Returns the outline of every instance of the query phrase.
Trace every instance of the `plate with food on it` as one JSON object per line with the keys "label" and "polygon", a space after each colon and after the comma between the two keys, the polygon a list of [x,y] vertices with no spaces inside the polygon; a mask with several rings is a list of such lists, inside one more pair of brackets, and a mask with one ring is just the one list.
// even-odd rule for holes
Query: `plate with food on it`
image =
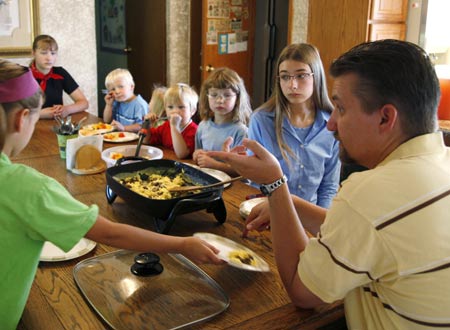
{"label": "plate with food on it", "polygon": [[266,261],[253,251],[250,249],[242,245],[224,237],[209,233],[198,232],[193,235],[207,242],[215,247],[219,250],[218,257],[227,262],[231,266],[245,270],[264,272],[269,272],[270,270],[269,266]]}
{"label": "plate with food on it", "polygon": [[79,135],[82,136],[89,136],[103,134],[111,132],[115,129],[114,128],[113,126],[109,124],[101,122],[97,122],[99,123],[91,124],[82,127],[79,131]]}
{"label": "plate with food on it", "polygon": [[116,143],[128,142],[136,140],[139,138],[139,135],[135,133],[131,132],[110,132],[112,133],[107,133],[103,134],[103,139],[105,142]]}
{"label": "plate with food on it", "polygon": [[[114,166],[118,159],[125,157],[135,156],[136,150],[136,145],[119,145],[119,146],[108,148],[102,151],[101,157],[106,163],[108,168]],[[144,145],[140,148],[138,156],[144,158],[151,160],[152,159],[159,159],[163,158],[163,151],[160,149],[152,146]]]}

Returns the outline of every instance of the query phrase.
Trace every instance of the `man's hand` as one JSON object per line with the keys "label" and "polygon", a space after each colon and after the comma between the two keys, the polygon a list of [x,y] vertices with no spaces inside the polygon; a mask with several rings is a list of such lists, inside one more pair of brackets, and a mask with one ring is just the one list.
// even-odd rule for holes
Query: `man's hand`
{"label": "man's hand", "polygon": [[[238,173],[256,183],[261,184],[265,184],[273,182],[282,177],[282,171],[279,162],[273,155],[257,142],[253,140],[245,139],[244,138],[243,145],[235,148],[229,152],[219,151],[209,151],[208,155],[213,158],[226,162]],[[255,154],[250,156],[243,154],[247,148]]]}

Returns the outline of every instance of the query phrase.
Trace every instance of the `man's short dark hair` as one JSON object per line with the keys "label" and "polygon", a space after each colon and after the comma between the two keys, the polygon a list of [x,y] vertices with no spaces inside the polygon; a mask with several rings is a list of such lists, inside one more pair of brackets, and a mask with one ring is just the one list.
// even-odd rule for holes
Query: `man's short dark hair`
{"label": "man's short dark hair", "polygon": [[350,73],[356,74],[360,80],[352,92],[359,98],[367,112],[372,112],[386,104],[393,104],[398,110],[402,128],[404,133],[411,138],[420,135],[437,131],[437,108],[440,96],[439,81],[433,66],[427,53],[420,47],[412,43],[403,41],[387,39],[379,41],[364,43],[354,47],[342,55],[332,63],[330,70],[331,75],[335,78]]}

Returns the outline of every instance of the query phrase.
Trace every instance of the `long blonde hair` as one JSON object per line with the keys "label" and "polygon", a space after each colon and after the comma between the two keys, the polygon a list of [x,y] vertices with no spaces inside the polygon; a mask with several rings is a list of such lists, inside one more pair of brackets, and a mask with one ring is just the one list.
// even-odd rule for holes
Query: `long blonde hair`
{"label": "long blonde hair", "polygon": [[[149,111],[153,113],[158,117],[164,116],[165,112],[164,101],[164,96],[167,90],[167,87],[163,86],[155,85],[152,92],[151,99],[149,103]],[[152,103],[152,107],[150,109],[150,103]]]}
{"label": "long blonde hair", "polygon": [[278,76],[280,64],[287,60],[291,60],[301,62],[308,65],[314,74],[312,102],[316,112],[318,109],[330,112],[333,110],[333,106],[328,96],[325,73],[319,53],[316,47],[310,44],[302,43],[298,44],[291,44],[284,48],[278,58],[276,66],[276,76],[274,82],[274,88],[271,96],[269,100],[255,110],[256,111],[266,110],[275,112],[275,127],[277,143],[281,151],[282,157],[289,163],[288,155],[295,156],[290,147],[285,142],[283,137],[282,128],[283,120],[285,116],[289,116],[290,110],[289,102],[283,93],[280,84]]}

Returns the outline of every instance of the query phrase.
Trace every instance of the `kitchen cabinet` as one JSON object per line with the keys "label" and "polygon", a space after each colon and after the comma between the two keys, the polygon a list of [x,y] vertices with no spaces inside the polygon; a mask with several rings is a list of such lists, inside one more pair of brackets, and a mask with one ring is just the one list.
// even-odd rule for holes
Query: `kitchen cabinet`
{"label": "kitchen cabinet", "polygon": [[318,48],[327,74],[328,89],[331,90],[332,81],[327,72],[332,61],[340,55],[354,46],[366,41],[372,41],[389,38],[394,39],[404,40],[406,33],[406,23],[408,4],[408,0],[313,0],[309,2],[309,11],[307,41]]}

